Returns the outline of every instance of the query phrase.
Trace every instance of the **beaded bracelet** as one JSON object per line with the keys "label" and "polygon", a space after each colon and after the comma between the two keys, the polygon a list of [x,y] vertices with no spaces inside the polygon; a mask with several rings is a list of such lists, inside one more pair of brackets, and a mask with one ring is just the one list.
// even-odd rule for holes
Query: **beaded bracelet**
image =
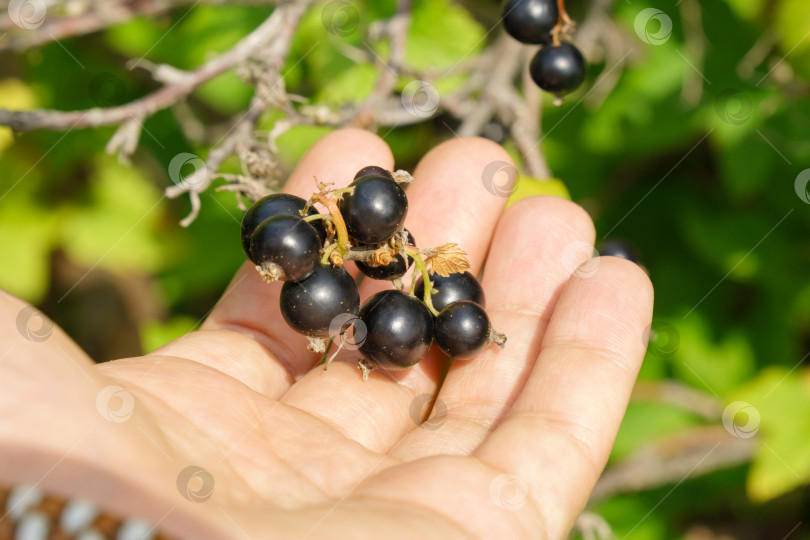
{"label": "beaded bracelet", "polygon": [[0,485],[0,540],[167,540],[171,538],[156,531],[156,527],[139,519],[118,517],[104,511],[92,502],[85,499],[68,499],[44,493],[34,486],[18,486],[11,488]]}

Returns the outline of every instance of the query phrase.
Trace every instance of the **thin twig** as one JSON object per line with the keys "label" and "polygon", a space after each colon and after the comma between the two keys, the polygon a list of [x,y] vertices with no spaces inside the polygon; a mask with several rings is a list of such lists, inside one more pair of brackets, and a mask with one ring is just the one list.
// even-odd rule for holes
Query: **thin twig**
{"label": "thin twig", "polygon": [[140,0],[136,2],[130,1],[108,1],[89,4],[87,10],[67,17],[53,17],[49,9],[48,16],[41,26],[34,31],[21,29],[14,24],[9,14],[0,15],[0,33],[8,33],[7,39],[0,41],[0,52],[12,50],[20,51],[45,45],[52,42],[93,33],[128,21],[136,16],[155,17],[177,7],[197,3],[219,4],[274,5],[280,0]]}
{"label": "thin twig", "polygon": [[211,60],[194,71],[186,72],[174,83],[163,87],[139,99],[124,105],[106,108],[96,108],[80,111],[37,110],[33,111],[12,111],[0,108],[0,125],[6,125],[17,131],[51,130],[60,131],[72,126],[76,129],[120,124],[133,118],[144,118],[175,103],[189,94],[203,83],[245,61],[261,47],[266,47],[286,52],[288,43],[281,43],[277,36],[291,37],[291,32],[285,32],[284,28],[295,28],[297,22],[311,0],[297,0],[277,7],[273,14],[232,48]]}
{"label": "thin twig", "polygon": [[711,426],[699,428],[658,441],[645,448],[626,461],[604,471],[591,496],[590,502],[604,499],[617,494],[652,489],[718,470],[735,466],[748,462],[752,459],[756,446],[756,438],[741,438],[730,435],[723,426]]}

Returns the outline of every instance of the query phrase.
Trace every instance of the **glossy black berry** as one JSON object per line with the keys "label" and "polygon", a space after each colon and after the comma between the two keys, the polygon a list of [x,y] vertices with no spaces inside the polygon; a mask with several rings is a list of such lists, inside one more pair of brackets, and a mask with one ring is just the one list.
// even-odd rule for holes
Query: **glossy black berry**
{"label": "glossy black berry", "polygon": [[388,240],[403,223],[408,209],[408,202],[404,191],[396,182],[385,176],[373,175],[366,175],[352,182],[350,186],[354,188],[354,192],[345,194],[339,202],[339,207],[350,236],[361,244],[377,244]]}
{"label": "glossy black berry", "polygon": [[[243,217],[241,227],[241,240],[245,254],[249,256],[250,240],[253,233],[260,223],[269,218],[278,215],[293,215],[298,217],[306,204],[305,199],[289,194],[279,193],[266,196],[258,200],[248,209]],[[326,229],[322,220],[316,220],[309,223],[318,231],[322,244],[326,237]],[[313,215],[319,213],[314,208],[310,208],[307,215]]]}
{"label": "glossy black berry", "polygon": [[304,280],[285,283],[281,290],[280,305],[282,315],[288,325],[296,331],[311,337],[328,337],[330,326],[337,317],[342,314],[357,315],[360,303],[359,293],[353,278],[341,267],[335,267],[318,264],[312,274]]}
{"label": "glossy black berry", "polygon": [[248,255],[251,261],[258,265],[265,267],[272,263],[277,266],[273,273],[279,270],[284,274],[274,276],[285,281],[300,280],[308,276],[318,263],[321,244],[317,231],[300,217],[289,215],[277,215],[262,222],[255,230],[252,236]]}
{"label": "glossy black berry", "polygon": [[[437,274],[431,275],[431,280],[434,283],[433,288],[439,291],[431,296],[431,300],[435,310],[440,311],[450,304],[457,301],[468,300],[477,303],[483,307],[486,301],[483,289],[474,275],[469,272],[453,273],[446,277],[442,277]],[[417,282],[415,289],[415,294],[419,299],[423,298],[424,292],[424,284],[421,278]]]}
{"label": "glossy black berry", "polygon": [[476,303],[469,301],[458,301],[447,306],[441,310],[434,323],[434,334],[436,342],[447,355],[457,359],[468,359],[477,355],[487,345],[490,327],[490,321],[483,307]]}
{"label": "glossy black berry", "polygon": [[535,83],[542,89],[546,91],[561,94],[572,91],[581,85],[585,78],[586,66],[584,58],[579,50],[573,45],[569,43],[563,43],[557,46],[547,46],[540,49],[533,58],[530,64],[530,74]]}
{"label": "glossy black berry", "polygon": [[374,175],[375,176],[384,176],[389,178],[393,180],[393,174],[389,171],[381,167],[371,165],[373,166],[367,166],[363,168],[358,171],[354,178],[355,180],[364,176]]}
{"label": "glossy black berry", "polygon": [[626,259],[637,264],[640,260],[639,252],[631,245],[625,242],[618,240],[609,240],[599,245],[597,249],[600,256],[614,256]]}
{"label": "glossy black berry", "polygon": [[[391,263],[381,266],[373,266],[367,263],[360,261],[356,261],[357,268],[365,275],[373,279],[384,280],[393,280],[397,278],[402,277],[413,263],[413,259],[403,254],[398,254]],[[416,246],[413,236],[406,229],[408,240],[407,245]]]}
{"label": "glossy black berry", "polygon": [[396,290],[386,290],[376,294],[365,302],[358,313],[358,317],[365,326],[366,334],[359,347],[361,354],[374,366],[390,370],[405,369],[419,362],[428,352],[433,340],[433,317],[427,307],[418,299]]}
{"label": "glossy black berry", "polygon": [[551,31],[557,23],[559,14],[557,0],[507,0],[503,5],[501,14],[504,27],[508,34],[518,41],[527,44],[547,44],[551,42]]}

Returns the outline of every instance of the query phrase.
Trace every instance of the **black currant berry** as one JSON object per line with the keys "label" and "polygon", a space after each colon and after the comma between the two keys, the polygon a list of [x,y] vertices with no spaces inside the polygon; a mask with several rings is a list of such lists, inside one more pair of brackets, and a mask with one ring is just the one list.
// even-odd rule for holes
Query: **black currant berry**
{"label": "black currant berry", "polygon": [[324,338],[329,337],[329,329],[335,318],[342,314],[357,315],[360,303],[359,293],[353,278],[341,267],[335,267],[318,264],[312,274],[304,280],[285,283],[281,290],[280,301],[281,313],[288,325],[296,331],[308,336]]}
{"label": "black currant berry", "polygon": [[250,260],[261,267],[273,278],[288,281],[305,279],[312,272],[318,263],[320,255],[321,242],[317,231],[300,217],[289,215],[278,215],[267,219],[258,226],[251,237],[249,256]]}
{"label": "black currant berry", "polygon": [[631,245],[623,241],[617,240],[611,240],[601,243],[597,249],[600,256],[613,256],[623,258],[635,263],[640,262],[640,257],[638,251]]}
{"label": "black currant berry", "polygon": [[354,188],[354,192],[345,194],[339,202],[339,207],[350,236],[359,242],[365,244],[377,244],[388,240],[403,223],[408,209],[408,202],[404,190],[394,181],[386,176],[372,175],[366,175],[352,182],[349,186]]}
{"label": "black currant berry", "polygon": [[[466,300],[474,302],[485,307],[485,297],[483,289],[474,275],[469,272],[462,273],[453,273],[446,277],[442,277],[437,274],[431,275],[431,280],[434,283],[433,288],[438,291],[431,296],[431,300],[434,308],[438,311],[442,311],[445,307],[454,302]],[[415,288],[415,294],[417,298],[423,298],[424,294],[424,284],[421,278],[417,282]]]}
{"label": "black currant berry", "polygon": [[490,328],[490,321],[483,307],[472,301],[459,301],[446,306],[435,319],[434,328],[434,334],[436,342],[447,355],[457,359],[468,359],[477,355],[487,344]]}
{"label": "black currant berry", "polygon": [[552,45],[541,48],[535,55],[531,61],[529,69],[531,77],[540,88],[549,92],[560,94],[572,91],[582,84],[585,78],[586,63],[581,53],[574,45],[567,43],[562,43],[558,45]]}
{"label": "black currant berry", "polygon": [[[306,201],[300,197],[283,193],[279,193],[266,196],[256,201],[246,212],[242,220],[241,229],[241,240],[244,251],[249,257],[250,239],[253,233],[260,223],[269,218],[278,215],[292,215],[300,217],[300,211],[306,206]],[[322,244],[326,237],[326,230],[323,220],[316,220],[309,223],[318,231]],[[314,208],[310,208],[308,215],[313,215],[319,213]]]}
{"label": "black currant berry", "polygon": [[551,31],[557,23],[559,14],[557,0],[508,0],[503,4],[502,13],[502,19],[505,30],[515,39],[526,44],[547,44],[551,42]]}
{"label": "black currant berry", "polygon": [[365,326],[366,335],[359,347],[360,352],[373,366],[391,370],[405,369],[419,362],[428,352],[433,340],[433,317],[427,307],[418,299],[396,290],[386,290],[376,294],[365,302],[358,313],[358,317]]}
{"label": "black currant berry", "polygon": [[[412,259],[403,254],[398,254],[391,262],[386,265],[380,266],[373,266],[362,261],[356,261],[357,268],[365,275],[373,279],[382,280],[393,280],[397,278],[402,277],[413,263]],[[413,236],[406,230],[408,240],[407,245],[412,246],[416,245]]]}
{"label": "black currant berry", "polygon": [[372,175],[377,176],[384,176],[389,178],[393,180],[393,174],[388,170],[381,167],[371,165],[373,166],[367,166],[359,170],[353,179],[355,180],[364,176],[368,176]]}

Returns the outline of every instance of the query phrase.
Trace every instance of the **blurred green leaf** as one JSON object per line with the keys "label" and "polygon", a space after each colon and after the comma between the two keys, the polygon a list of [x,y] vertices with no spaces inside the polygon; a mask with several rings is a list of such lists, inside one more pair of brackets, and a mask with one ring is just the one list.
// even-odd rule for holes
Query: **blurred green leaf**
{"label": "blurred green leaf", "polygon": [[0,205],[0,250],[6,263],[0,271],[0,287],[30,302],[39,302],[48,290],[50,273],[50,261],[49,256],[57,231],[58,216],[30,204],[9,199],[5,204]]}
{"label": "blurred green leaf", "polygon": [[[0,107],[6,108],[12,110],[24,110],[34,108],[37,101],[30,87],[18,79],[0,79]],[[13,140],[12,130],[4,126],[0,128],[0,155],[2,155],[3,150],[12,144]]]}
{"label": "blurred green leaf", "polygon": [[199,321],[192,317],[185,315],[178,315],[165,322],[157,321],[147,321],[141,325],[140,331],[142,347],[145,354],[153,351],[197,328]]}
{"label": "blurred green leaf", "polygon": [[806,0],[780,0],[777,4],[775,19],[781,42],[781,48],[784,55],[781,60],[787,60],[805,75],[810,75],[810,35],[810,12]]}
{"label": "blurred green leaf", "polygon": [[671,435],[684,431],[693,426],[702,423],[695,415],[675,407],[661,404],[644,402],[631,402],[624,417],[611,454],[611,461],[620,461],[630,456],[633,452],[662,437]]}
{"label": "blurred green leaf", "polygon": [[112,269],[125,269],[145,272],[158,270],[166,263],[171,247],[159,230],[163,205],[163,194],[137,169],[119,164],[113,157],[100,156],[95,159],[93,173],[89,181],[87,202],[67,212],[60,228],[61,237],[64,248],[71,258],[90,267],[99,266]]}
{"label": "blurred green leaf", "polygon": [[331,132],[333,128],[317,126],[296,126],[280,137],[277,142],[281,159],[286,169],[290,170],[303,156],[310,147],[322,137]]}
{"label": "blurred green leaf", "polygon": [[752,349],[744,335],[738,332],[728,333],[718,340],[711,335],[706,324],[698,313],[692,313],[687,320],[678,321],[675,327],[679,335],[679,344],[671,360],[672,369],[678,378],[702,390],[722,396],[755,373],[755,363]]}
{"label": "blurred green leaf", "polygon": [[484,45],[485,32],[483,27],[471,17],[470,13],[460,6],[452,3],[448,0],[415,0],[413,7],[411,25],[409,29],[406,47],[406,61],[412,68],[423,69],[431,67],[453,68],[466,59],[472,59]]}
{"label": "blurred green leaf", "polygon": [[637,497],[618,496],[605,501],[600,502],[595,510],[609,523],[615,536],[627,540],[662,540],[672,538],[667,532],[666,522],[660,514],[649,512],[655,502],[650,503],[643,498]]}
{"label": "blurred green leaf", "polygon": [[570,195],[564,183],[558,179],[538,179],[525,175],[520,175],[517,184],[509,197],[507,205],[508,206],[521,199],[533,196],[543,195],[559,197],[570,200]]}
{"label": "blurred green leaf", "polygon": [[3,172],[0,176],[0,248],[5,264],[0,265],[0,287],[30,302],[40,302],[49,289],[50,267],[50,253],[57,240],[61,213],[45,206],[38,192],[44,181],[42,171],[36,167],[35,157],[22,150],[17,152],[0,152],[0,168]]}
{"label": "blurred green leaf", "polygon": [[348,68],[332,80],[326,83],[317,95],[316,101],[339,105],[359,101],[364,99],[371,94],[377,80],[377,69],[369,64],[357,64]]}
{"label": "blurred green leaf", "polygon": [[766,4],[766,0],[725,0],[740,17],[751,20],[761,15],[763,9]]}
{"label": "blurred green leaf", "polygon": [[770,500],[797,487],[810,480],[810,384],[810,370],[802,367],[794,371],[781,367],[765,368],[755,379],[731,393],[730,398],[744,403],[736,409],[743,418],[732,417],[735,426],[745,428],[739,431],[744,437],[756,433],[760,442],[748,479],[748,492],[752,499],[758,502]]}

